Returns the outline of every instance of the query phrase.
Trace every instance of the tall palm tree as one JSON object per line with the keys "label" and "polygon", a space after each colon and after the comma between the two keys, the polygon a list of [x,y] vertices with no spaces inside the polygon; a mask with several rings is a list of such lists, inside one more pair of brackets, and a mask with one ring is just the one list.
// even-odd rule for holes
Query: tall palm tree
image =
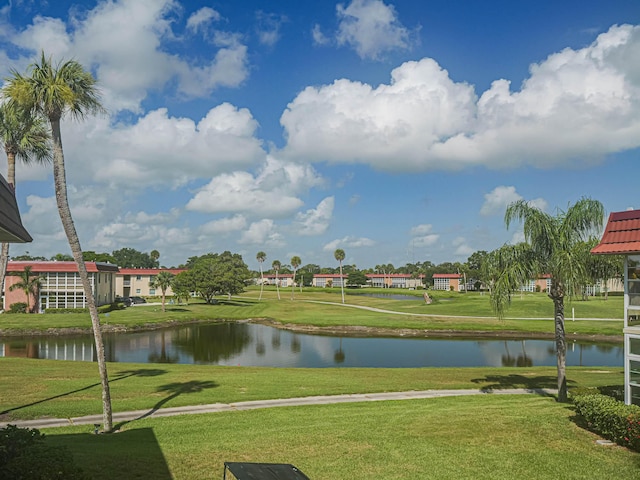
{"label": "tall palm tree", "polygon": [[334,256],[337,261],[339,261],[340,268],[341,286],[342,301],[343,305],[345,303],[344,290],[344,281],[342,267],[342,263],[346,256],[344,250],[340,249],[336,249],[334,253]]}
{"label": "tall palm tree", "polygon": [[261,287],[260,291],[259,300],[261,300],[262,299],[264,283],[263,266],[264,261],[265,261],[267,256],[265,252],[261,251],[260,251],[256,254],[256,258],[259,264],[260,269],[261,281]]}
{"label": "tall palm tree", "polygon": [[[25,266],[23,272],[15,272],[11,274],[20,277],[20,280],[9,287],[9,290],[12,291],[16,289],[20,289],[24,291],[25,295],[28,313],[32,313],[37,310],[38,300],[38,291],[43,278],[42,276],[32,274],[32,266]],[[31,301],[30,300],[33,295],[34,300],[34,304],[30,305]]]}
{"label": "tall palm tree", "polygon": [[159,265],[158,261],[160,256],[160,254],[158,250],[155,249],[151,251],[149,255],[155,264],[156,267],[160,266]]}
{"label": "tall palm tree", "polygon": [[576,245],[601,229],[604,221],[604,208],[600,202],[587,198],[582,198],[565,211],[559,211],[554,217],[522,200],[508,205],[505,215],[505,223],[508,228],[515,221],[522,221],[527,248],[523,248],[513,256],[508,268],[513,275],[498,276],[491,292],[493,306],[498,316],[502,316],[508,305],[510,294],[513,290],[513,276],[523,281],[541,274],[550,274],[551,284],[548,294],[554,305],[555,338],[557,357],[558,385],[558,401],[567,401],[567,385],[565,368],[566,360],[566,346],[564,322],[564,300],[566,296],[570,298],[579,292],[585,266],[577,252]]}
{"label": "tall palm tree", "polygon": [[[32,115],[23,109],[19,109],[15,104],[5,102],[0,107],[0,142],[4,148],[7,158],[8,167],[7,174],[7,182],[15,188],[16,181],[15,176],[16,159],[28,164],[33,161],[42,163],[51,161],[51,151],[50,136],[45,124],[41,117]],[[0,291],[4,282],[9,255],[9,243],[4,242],[0,248]]]}
{"label": "tall palm tree", "polygon": [[173,284],[174,275],[167,271],[161,271],[149,283],[150,288],[156,288],[161,290],[162,302],[162,311],[165,312],[165,303],[166,293],[167,289]]}
{"label": "tall palm tree", "polygon": [[27,76],[12,69],[12,76],[7,81],[4,92],[7,98],[22,108],[47,119],[50,125],[53,144],[53,173],[57,205],[62,224],[69,243],[72,254],[76,262],[91,318],[102,389],[103,417],[104,431],[109,432],[113,429],[111,402],[106,362],[99,317],[80,243],[73,221],[68,201],[65,166],[60,125],[61,119],[66,116],[76,119],[83,119],[89,114],[101,113],[105,111],[101,104],[95,78],[79,63],[73,60],[61,62],[56,65],[42,53],[39,61],[30,65]]}
{"label": "tall palm tree", "polygon": [[293,256],[290,261],[291,265],[294,269],[293,274],[292,291],[291,300],[294,300],[295,284],[296,276],[296,272],[298,268],[301,264],[301,258],[298,256]]}
{"label": "tall palm tree", "polygon": [[272,263],[272,268],[275,272],[276,278],[276,285],[278,300],[280,300],[281,299],[279,291],[279,286],[278,273],[281,267],[281,262],[278,260],[274,260]]}

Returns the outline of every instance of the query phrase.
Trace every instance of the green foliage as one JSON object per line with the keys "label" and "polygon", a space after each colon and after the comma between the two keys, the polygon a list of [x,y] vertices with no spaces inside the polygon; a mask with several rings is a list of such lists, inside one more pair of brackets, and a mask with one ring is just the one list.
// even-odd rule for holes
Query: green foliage
{"label": "green foliage", "polygon": [[367,283],[367,278],[365,274],[363,272],[359,271],[354,271],[348,274],[347,283],[349,285],[356,285],[360,286],[368,284]]}
{"label": "green foliage", "polygon": [[123,249],[116,250],[111,253],[115,264],[122,268],[157,268],[159,264],[158,261],[153,259],[150,255],[151,254],[138,251],[132,248],[121,248]]}
{"label": "green foliage", "polygon": [[116,264],[116,260],[111,254],[107,253],[97,253],[94,251],[83,251],[83,257],[84,261],[99,262],[107,263]]}
{"label": "green foliage", "polygon": [[221,254],[207,254],[192,262],[192,268],[178,275],[178,285],[190,287],[190,291],[195,291],[208,303],[214,303],[216,294],[236,295],[243,292],[247,281],[251,276],[247,266],[244,262],[241,255],[226,251]]}
{"label": "green foliage", "polygon": [[74,463],[72,455],[66,448],[46,445],[45,436],[36,429],[27,429],[19,428],[13,425],[8,425],[7,427],[0,429],[0,478],[19,480],[44,480],[65,479],[76,480],[89,478]]}
{"label": "green foliage", "polygon": [[17,302],[10,305],[9,313],[23,314],[27,313],[27,303],[23,302]]}
{"label": "green foliage", "polygon": [[618,444],[640,452],[640,406],[634,405],[627,405],[611,397],[600,394],[575,395],[574,402],[576,411],[584,421],[588,429]]}
{"label": "green foliage", "polygon": [[[88,308],[47,308],[45,311],[46,314],[86,314],[89,312]],[[100,310],[101,306],[98,311],[101,313],[106,313]]]}

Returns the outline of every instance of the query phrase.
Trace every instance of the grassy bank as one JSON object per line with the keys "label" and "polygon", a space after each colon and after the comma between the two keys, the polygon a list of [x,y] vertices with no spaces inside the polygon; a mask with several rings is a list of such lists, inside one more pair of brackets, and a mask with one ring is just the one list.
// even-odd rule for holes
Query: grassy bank
{"label": "grassy bank", "polygon": [[[207,366],[203,365],[137,364],[112,363],[108,364],[114,412],[123,411],[215,403],[231,403],[241,401],[337,394],[439,389],[556,388],[557,373],[554,367],[509,368],[436,368],[370,369],[366,368],[324,369],[297,369]],[[62,418],[101,413],[101,407],[97,368],[94,363],[22,359],[16,358],[0,358],[0,417],[4,422],[13,419],[29,419],[47,416]],[[623,368],[568,367],[569,387],[619,385],[623,383]]]}
{"label": "grassy bank", "polygon": [[126,478],[189,479],[222,478],[223,461],[281,462],[294,464],[314,480],[332,479],[437,479],[448,478],[471,479],[553,478],[572,479],[594,478],[623,479],[638,478],[640,455],[618,447],[603,447],[595,444],[595,436],[573,423],[571,408],[548,398],[533,395],[521,396],[503,396],[465,397],[281,408],[143,420],[125,426],[122,432],[114,435],[91,435],[87,426],[45,430],[49,443],[69,446],[80,466],[96,479]]}
{"label": "grassy bank", "polygon": [[[435,302],[427,306],[420,298],[421,292],[396,290],[392,293],[417,295],[416,300],[396,300],[367,297],[353,293],[347,296],[347,304],[401,313],[392,314],[336,305],[313,303],[309,302],[340,302],[339,289],[305,289],[302,293],[296,290],[295,301],[290,301],[291,290],[281,289],[282,300],[277,300],[276,290],[266,289],[263,301],[257,301],[258,291],[254,287],[241,296],[229,301],[222,297],[216,306],[193,302],[187,305],[168,305],[164,314],[157,305],[138,306],[101,315],[103,324],[113,328],[140,328],[151,325],[197,321],[231,320],[264,318],[295,326],[310,326],[322,328],[338,328],[354,326],[393,330],[409,329],[432,334],[439,332],[468,332],[552,334],[553,330],[553,305],[545,294],[528,294],[514,297],[506,319],[500,321],[492,315],[488,296],[475,293],[429,292]],[[567,306],[567,334],[587,337],[598,335],[608,335],[622,339],[622,297],[611,297],[606,301],[598,297],[585,302],[574,302]],[[0,314],[0,333],[7,334],[22,332],[44,331],[57,328],[90,328],[90,320],[87,314],[23,315]],[[620,321],[587,321],[580,318],[620,318]],[[576,321],[572,321],[572,307],[576,312]],[[403,315],[402,313],[425,315],[421,316]],[[374,289],[367,289],[366,293],[375,293]],[[547,320],[531,320],[531,318],[543,318]]]}

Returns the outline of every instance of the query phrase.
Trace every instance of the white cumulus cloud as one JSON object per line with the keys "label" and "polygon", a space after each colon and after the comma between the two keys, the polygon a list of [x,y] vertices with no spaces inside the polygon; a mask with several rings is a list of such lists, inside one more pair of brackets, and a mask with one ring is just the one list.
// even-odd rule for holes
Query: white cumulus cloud
{"label": "white cumulus cloud", "polygon": [[530,74],[519,90],[512,90],[509,80],[499,79],[478,97],[470,84],[453,81],[445,70],[430,58],[405,63],[392,71],[390,83],[376,86],[346,79],[336,80],[332,84],[304,89],[288,106],[280,118],[288,141],[283,153],[289,158],[304,161],[338,163],[365,163],[379,170],[396,171],[458,170],[466,167],[483,165],[490,168],[514,168],[527,165],[542,168],[601,161],[606,155],[640,147],[640,69],[636,66],[640,53],[640,26],[623,25],[612,27],[583,49],[565,49],[530,67]]}
{"label": "white cumulus cloud", "polygon": [[369,247],[375,245],[375,242],[369,238],[363,237],[346,236],[341,239],[336,239],[324,245],[323,248],[324,251],[333,251],[338,248],[354,248]]}
{"label": "white cumulus cloud", "polygon": [[326,232],[332,218],[335,201],[335,197],[331,196],[324,199],[319,203],[315,209],[310,209],[305,212],[300,212],[296,214],[294,226],[294,230],[296,234],[306,236],[313,236],[320,235]]}

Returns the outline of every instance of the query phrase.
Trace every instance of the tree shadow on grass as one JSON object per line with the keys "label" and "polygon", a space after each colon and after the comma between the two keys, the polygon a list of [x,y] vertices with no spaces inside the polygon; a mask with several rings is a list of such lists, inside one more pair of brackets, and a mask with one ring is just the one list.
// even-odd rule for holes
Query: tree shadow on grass
{"label": "tree shadow on grass", "polygon": [[[194,380],[186,382],[177,382],[159,386],[156,392],[167,392],[169,395],[157,403],[147,412],[131,421],[141,420],[152,415],[170,401],[183,394],[197,393],[207,389],[219,387],[218,383],[211,381],[203,381]],[[122,421],[114,427],[114,431],[118,431],[125,425],[131,422],[129,421]]]}
{"label": "tree shadow on grass", "polygon": [[[99,382],[81,388],[60,394],[26,404],[0,411],[0,416],[8,414],[14,411],[36,405],[67,396],[94,388],[102,384]],[[119,372],[109,379],[109,383],[131,377],[148,377],[161,375],[167,373],[167,370],[155,369],[137,369],[135,370],[127,370]]]}
{"label": "tree shadow on grass", "polygon": [[[553,389],[557,388],[557,377],[551,376],[528,376],[517,374],[507,374],[505,375],[488,375],[482,378],[471,379],[472,382],[480,384],[486,384],[481,387],[481,391],[489,393],[495,390],[510,389],[515,388],[526,389],[532,393],[536,393],[542,396],[552,397],[556,396],[544,391],[544,389]],[[575,382],[567,380],[568,386]]]}

